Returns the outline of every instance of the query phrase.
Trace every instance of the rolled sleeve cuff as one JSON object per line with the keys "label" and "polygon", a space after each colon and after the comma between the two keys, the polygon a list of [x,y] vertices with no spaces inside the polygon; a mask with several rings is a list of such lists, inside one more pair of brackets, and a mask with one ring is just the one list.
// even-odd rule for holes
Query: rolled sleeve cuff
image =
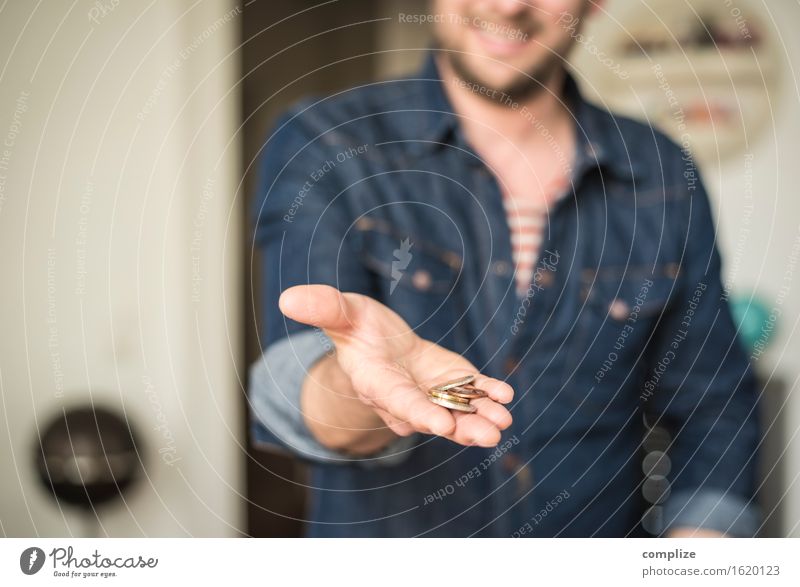
{"label": "rolled sleeve cuff", "polygon": [[670,497],[664,507],[664,536],[673,528],[684,527],[710,529],[735,537],[755,537],[760,527],[760,512],[757,506],[737,495],[718,490],[700,489],[701,490],[677,492]]}
{"label": "rolled sleeve cuff", "polygon": [[[250,368],[248,389],[253,423],[256,429],[254,440],[256,444],[265,444],[271,447],[287,448],[301,458],[317,462],[348,464],[357,463],[366,467],[394,466],[406,459],[418,440],[417,434],[397,439],[375,454],[365,457],[357,457],[329,449],[316,440],[306,425],[300,407],[300,398],[303,384],[308,372],[324,355],[333,351],[334,345],[322,331],[314,329],[297,333],[272,344]],[[274,437],[277,442],[269,442]]]}

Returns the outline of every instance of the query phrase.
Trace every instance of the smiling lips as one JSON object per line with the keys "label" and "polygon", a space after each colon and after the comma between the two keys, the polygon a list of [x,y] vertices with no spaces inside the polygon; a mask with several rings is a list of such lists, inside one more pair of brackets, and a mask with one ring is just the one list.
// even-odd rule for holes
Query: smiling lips
{"label": "smiling lips", "polygon": [[518,53],[530,44],[532,34],[512,24],[500,24],[475,18],[471,28],[482,47],[492,54],[507,56]]}

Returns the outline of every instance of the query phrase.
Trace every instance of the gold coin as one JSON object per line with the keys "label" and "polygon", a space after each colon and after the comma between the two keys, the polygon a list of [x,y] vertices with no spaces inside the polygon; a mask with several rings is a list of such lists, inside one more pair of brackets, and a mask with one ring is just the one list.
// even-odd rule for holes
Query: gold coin
{"label": "gold coin", "polygon": [[433,396],[429,395],[429,400],[436,404],[453,410],[470,413],[477,411],[477,408],[468,404],[458,403],[446,400]]}
{"label": "gold coin", "polygon": [[443,392],[429,391],[428,395],[432,397],[436,397],[443,400],[448,401],[459,403],[469,404],[471,400],[464,398],[451,394],[448,392]]}
{"label": "gold coin", "polygon": [[475,375],[468,375],[436,385],[431,388],[432,390],[442,392],[454,387],[466,385],[471,383],[475,380]]}
{"label": "gold coin", "polygon": [[447,390],[448,394],[467,399],[475,399],[485,397],[489,394],[484,391],[471,385],[465,386],[457,386]]}

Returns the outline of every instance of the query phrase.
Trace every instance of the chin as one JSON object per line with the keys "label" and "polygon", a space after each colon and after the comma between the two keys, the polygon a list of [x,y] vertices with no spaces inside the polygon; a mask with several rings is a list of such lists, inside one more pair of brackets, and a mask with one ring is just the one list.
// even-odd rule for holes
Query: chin
{"label": "chin", "polygon": [[492,80],[501,85],[512,83],[526,72],[538,71],[547,60],[548,55],[542,55],[540,51],[533,51],[529,50],[523,53],[517,53],[513,55],[504,55],[493,52],[487,52],[480,47],[476,48],[470,47],[464,60],[471,71],[478,73],[487,72],[479,77]]}
{"label": "chin", "polygon": [[542,66],[540,60],[514,61],[504,60],[488,56],[466,55],[462,62],[463,66],[472,79],[487,87],[503,91],[507,88],[517,87],[524,79],[529,80],[532,72],[539,72]]}

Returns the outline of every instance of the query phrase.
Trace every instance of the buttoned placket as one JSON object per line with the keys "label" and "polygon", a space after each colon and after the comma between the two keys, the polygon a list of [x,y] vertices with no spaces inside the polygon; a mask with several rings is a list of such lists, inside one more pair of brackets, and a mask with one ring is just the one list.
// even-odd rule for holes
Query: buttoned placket
{"label": "buttoned placket", "polygon": [[[522,519],[516,520],[521,524],[528,520],[534,511],[535,474],[533,463],[536,447],[533,436],[526,439],[521,437],[522,431],[528,427],[529,422],[520,422],[518,417],[502,437],[501,444],[511,438],[519,438],[519,443],[501,458],[501,465],[493,474],[494,487],[506,487],[505,491],[499,492],[493,508],[498,519],[504,519],[501,514],[518,503]],[[572,202],[569,193],[577,194],[580,183],[589,169],[596,164],[598,153],[591,143],[578,144],[575,161],[569,183],[564,187],[565,192],[557,197],[546,218],[540,247],[539,260],[545,251],[553,251],[557,249],[559,227],[564,226],[561,220]],[[514,336],[511,340],[510,352],[503,361],[504,374],[512,384],[520,378],[520,357],[524,356],[527,349],[520,348],[530,338]],[[528,328],[535,328],[536,323],[541,323],[542,309],[549,304],[530,304],[527,309],[526,323]],[[542,274],[548,276],[538,285],[549,291],[556,282],[553,271],[549,270]],[[500,531],[509,534],[515,530],[510,519]],[[499,186],[495,180],[496,197],[500,198]],[[530,402],[534,400],[531,396],[520,400]],[[529,428],[527,434],[533,435]],[[529,413],[533,410],[523,410]]]}

